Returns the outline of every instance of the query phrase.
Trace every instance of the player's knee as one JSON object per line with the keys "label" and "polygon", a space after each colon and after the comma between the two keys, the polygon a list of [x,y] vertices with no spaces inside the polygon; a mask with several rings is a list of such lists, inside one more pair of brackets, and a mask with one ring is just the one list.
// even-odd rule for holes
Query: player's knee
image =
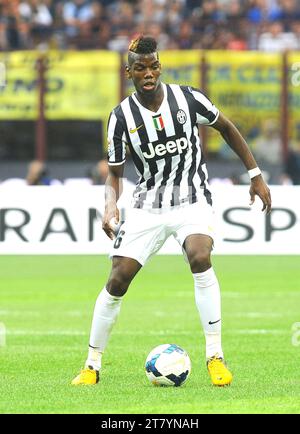
{"label": "player's knee", "polygon": [[203,272],[209,269],[211,266],[210,251],[206,249],[202,249],[204,250],[199,250],[194,253],[189,259],[190,266],[192,273],[198,273]]}
{"label": "player's knee", "polygon": [[117,296],[122,296],[126,293],[130,283],[132,279],[131,278],[127,273],[122,272],[122,270],[115,270],[111,275],[106,285],[106,288],[110,295]]}
{"label": "player's knee", "polygon": [[129,284],[128,286],[125,282],[118,278],[110,278],[106,285],[106,288],[110,295],[120,297],[124,295],[127,291]]}
{"label": "player's knee", "polygon": [[118,296],[120,297],[124,295],[127,291],[129,284],[127,281],[122,279],[123,278],[115,277],[111,277],[108,281],[106,285],[106,288],[110,295],[114,296]]}

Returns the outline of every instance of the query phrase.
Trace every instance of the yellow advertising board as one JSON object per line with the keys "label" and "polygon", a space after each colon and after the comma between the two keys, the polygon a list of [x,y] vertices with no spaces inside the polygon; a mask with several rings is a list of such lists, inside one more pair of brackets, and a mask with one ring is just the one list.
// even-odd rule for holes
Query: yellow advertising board
{"label": "yellow advertising board", "polygon": [[160,52],[160,58],[162,66],[162,80],[167,83],[171,83],[192,86],[198,88],[201,86],[201,64],[202,52],[198,50],[175,50],[171,51],[164,51]]}
{"label": "yellow advertising board", "polygon": [[[90,52],[49,52],[45,53],[47,67],[46,76],[46,93],[45,97],[46,109],[46,118],[54,120],[63,119],[85,119],[94,120],[107,118],[111,109],[118,104],[120,92],[119,65],[120,59],[118,54],[106,51],[92,51]],[[31,120],[36,119],[38,110],[38,100],[36,62],[40,54],[36,52],[15,52],[7,54],[0,53],[0,63],[4,64],[6,69],[6,86],[0,88],[0,120],[16,119]]]}
{"label": "yellow advertising board", "polygon": [[292,52],[288,54],[288,80],[289,100],[289,129],[290,143],[292,146],[300,142],[300,52]]}
{"label": "yellow advertising board", "polygon": [[[204,55],[207,68],[205,77],[206,85],[204,90],[217,107],[233,120],[251,145],[255,148],[256,138],[263,132],[265,122],[270,120],[280,128],[281,117],[282,65],[283,59],[282,54],[269,54],[253,52],[181,50],[160,51],[160,58],[162,65],[162,80],[168,83],[176,83],[201,88],[202,78],[201,62]],[[46,118],[52,120],[67,119],[94,120],[101,119],[105,123],[110,112],[120,101],[120,57],[118,53],[103,51],[67,52],[48,52],[44,54],[47,60],[46,85]],[[0,62],[2,74],[4,64],[6,71],[6,86],[0,85],[0,120],[26,119],[33,120],[37,118],[38,112],[37,74],[35,67],[36,61],[40,53],[29,51],[9,53],[0,53]],[[290,131],[293,138],[300,138],[300,122],[298,118],[300,103],[300,53],[289,53],[290,75],[289,79],[290,105]],[[214,153],[223,148],[222,137],[209,127],[208,140],[209,149]],[[124,95],[128,95],[134,90],[131,81],[125,81]],[[123,63],[125,66],[127,56],[123,56]]]}
{"label": "yellow advertising board", "polygon": [[[280,128],[280,118],[281,112],[280,103],[282,84],[282,54],[268,54],[256,52],[207,51],[204,56],[208,65],[207,82],[207,92],[210,98],[219,109],[237,125],[250,144],[255,147],[255,140],[264,128],[264,123],[271,120],[278,125],[278,132]],[[210,130],[208,143],[210,151],[218,151],[222,145],[222,140],[214,130]]]}
{"label": "yellow advertising board", "polygon": [[0,87],[0,119],[5,120],[21,120],[19,119],[27,120],[36,119],[37,115],[37,89],[36,72],[34,69],[35,62],[37,57],[35,52],[23,52],[21,53],[15,52],[13,53],[0,53],[0,62],[5,68],[5,85]]}

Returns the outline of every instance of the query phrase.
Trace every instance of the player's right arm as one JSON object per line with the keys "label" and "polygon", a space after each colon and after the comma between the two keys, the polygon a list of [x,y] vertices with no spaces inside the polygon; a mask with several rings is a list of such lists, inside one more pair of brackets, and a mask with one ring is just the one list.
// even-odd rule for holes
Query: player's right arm
{"label": "player's right arm", "polygon": [[102,227],[106,234],[110,239],[114,239],[114,230],[111,225],[111,221],[114,217],[116,225],[119,221],[119,210],[117,206],[117,202],[122,192],[123,185],[122,182],[124,168],[124,164],[121,165],[109,166],[109,173],[106,181],[105,188],[105,209],[102,222]]}
{"label": "player's right arm", "polygon": [[110,239],[114,239],[114,229],[111,224],[111,221],[114,217],[116,225],[119,222],[119,210],[117,206],[117,202],[122,192],[123,185],[122,181],[126,154],[126,136],[122,120],[118,113],[118,109],[111,111],[108,123],[108,161],[109,171],[105,186],[105,209],[102,222],[102,228]]}

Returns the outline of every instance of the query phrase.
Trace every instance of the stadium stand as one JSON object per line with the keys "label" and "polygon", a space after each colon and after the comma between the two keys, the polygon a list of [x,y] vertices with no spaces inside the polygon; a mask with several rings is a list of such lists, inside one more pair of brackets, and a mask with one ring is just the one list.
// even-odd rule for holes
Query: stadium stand
{"label": "stadium stand", "polygon": [[131,0],[124,1],[90,0],[0,0],[0,50],[9,50],[32,49],[38,47],[92,49],[107,49],[121,51],[126,50],[129,42],[136,33],[152,33],[159,36],[160,49],[201,48],[206,49],[253,50],[258,49],[267,50],[275,46],[276,50],[289,48],[300,49],[300,6],[297,0]]}

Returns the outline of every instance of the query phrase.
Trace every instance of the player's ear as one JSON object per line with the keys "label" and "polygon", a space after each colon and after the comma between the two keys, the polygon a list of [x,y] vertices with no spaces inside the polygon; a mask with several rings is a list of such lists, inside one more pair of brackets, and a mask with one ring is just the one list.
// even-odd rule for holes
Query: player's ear
{"label": "player's ear", "polygon": [[125,75],[127,79],[131,79],[132,78],[131,71],[129,65],[126,65],[125,68]]}

